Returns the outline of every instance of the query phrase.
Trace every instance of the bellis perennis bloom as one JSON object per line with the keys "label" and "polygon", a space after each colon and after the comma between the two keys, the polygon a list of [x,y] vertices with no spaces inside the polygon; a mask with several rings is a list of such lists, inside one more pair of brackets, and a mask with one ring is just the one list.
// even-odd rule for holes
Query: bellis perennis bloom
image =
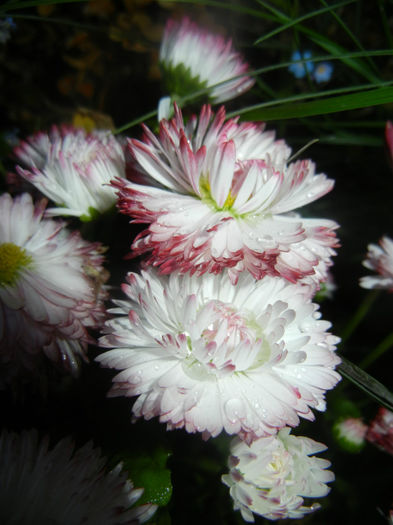
{"label": "bellis perennis bloom", "polygon": [[105,468],[106,460],[90,442],[77,450],[71,439],[66,437],[50,449],[48,436],[39,441],[37,430],[23,431],[20,435],[4,431],[0,438],[0,523],[32,525],[45,524],[68,525],[118,525],[122,524],[135,525],[146,522],[154,513],[157,507],[150,504],[130,508],[141,496],[143,489],[135,489],[126,472],[122,471],[122,465],[118,464],[112,471],[107,472]]}
{"label": "bellis perennis bloom", "polygon": [[16,166],[18,173],[33,184],[45,195],[61,207],[47,209],[47,215],[64,215],[77,216],[87,220],[111,208],[115,204],[116,198],[113,188],[108,183],[115,177],[125,177],[125,160],[123,148],[110,131],[97,130],[89,134],[82,129],[64,126],[60,127],[53,126],[49,134],[40,132],[21,142],[14,150],[15,157],[27,167]]}
{"label": "bellis perennis bloom", "polygon": [[370,276],[365,276],[360,279],[360,286],[369,289],[385,289],[393,292],[393,240],[386,236],[385,236],[379,241],[380,246],[371,243],[368,247],[367,259],[363,262],[363,266],[378,273],[380,275]]}
{"label": "bellis perennis bloom", "polygon": [[237,438],[232,441],[229,463],[230,472],[222,477],[223,482],[230,488],[230,493],[234,501],[234,510],[240,509],[243,519],[249,522],[254,522],[253,513],[271,520],[290,518],[300,518],[321,507],[317,502],[308,507],[303,505],[303,498],[318,498],[326,496],[331,489],[325,484],[334,480],[334,474],[326,469],[330,466],[330,462],[324,459],[314,457],[313,454],[326,450],[326,446],[309,438],[290,435],[290,430],[286,428],[279,431],[276,436],[260,438],[249,446]]}
{"label": "bellis perennis bloom", "polygon": [[189,432],[202,432],[205,438],[218,435],[223,429],[230,434],[239,434],[248,441],[260,436],[276,433],[278,427],[299,425],[299,416],[311,420],[315,419],[310,408],[325,410],[324,393],[334,387],[340,377],[333,369],[340,362],[334,351],[338,338],[328,333],[329,323],[319,319],[318,307],[310,301],[307,287],[292,284],[280,278],[267,277],[257,282],[248,274],[242,274],[236,287],[231,284],[226,274],[197,276],[173,274],[162,277],[151,267],[140,275],[130,273],[123,288],[129,300],[115,301],[118,307],[109,311],[118,316],[106,322],[106,335],[99,341],[102,347],[113,348],[97,357],[102,366],[122,370],[113,380],[112,395],[139,396],[133,406],[133,416],[149,419],[157,415],[168,429],[184,428]]}
{"label": "bellis perennis bloom", "polygon": [[334,231],[338,225],[331,220],[306,219],[289,212],[315,200],[331,190],[334,183],[322,174],[315,174],[314,164],[307,160],[287,164],[291,149],[281,140],[275,141],[274,132],[266,132],[263,125],[251,123],[237,123],[237,119],[226,120],[223,106],[214,118],[210,106],[204,106],[198,120],[194,115],[185,126],[180,109],[176,107],[174,120],[160,122],[160,133],[158,138],[146,127],[144,141],[129,139],[129,146],[140,171],[152,181],[152,185],[138,184],[119,179],[113,183],[118,189],[120,211],[134,218],[135,222],[150,223],[150,227],[137,237],[132,246],[134,255],[150,252],[147,263],[159,266],[162,273],[175,271],[196,273],[200,275],[206,272],[217,273],[227,269],[232,281],[236,282],[239,272],[248,271],[258,280],[265,275],[281,276],[293,282],[305,278],[318,284],[327,279],[327,272],[337,241]]}
{"label": "bellis perennis bloom", "polygon": [[248,76],[240,76],[248,71],[248,64],[244,62],[240,54],[233,50],[231,39],[226,41],[223,37],[211,34],[197,26],[187,18],[183,18],[180,22],[173,20],[167,22],[160,50],[160,61],[164,75],[164,79],[171,94],[185,95],[202,88],[211,88],[208,93],[209,99],[217,103],[232,99],[250,88],[256,82]]}
{"label": "bellis perennis bloom", "polygon": [[384,407],[380,407],[376,416],[369,426],[366,436],[367,440],[393,456],[393,413]]}
{"label": "bellis perennis bloom", "polygon": [[105,315],[103,302],[107,291],[100,285],[107,277],[103,267],[103,248],[100,244],[84,241],[77,232],[71,233],[66,230],[64,223],[43,218],[46,202],[41,200],[35,207],[29,194],[23,194],[13,199],[8,193],[0,196],[0,338],[1,348],[0,361],[3,368],[9,368],[11,376],[16,367],[32,368],[42,350],[50,359],[60,362],[69,369],[76,371],[78,366],[77,355],[84,356],[88,343],[94,341],[88,332],[88,328],[97,329],[103,323]]}

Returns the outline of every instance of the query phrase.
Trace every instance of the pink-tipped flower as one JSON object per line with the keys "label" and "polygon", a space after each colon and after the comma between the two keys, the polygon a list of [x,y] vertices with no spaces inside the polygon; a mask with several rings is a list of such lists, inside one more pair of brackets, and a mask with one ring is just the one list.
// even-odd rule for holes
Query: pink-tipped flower
{"label": "pink-tipped flower", "polygon": [[91,441],[77,450],[71,438],[66,437],[53,446],[49,446],[49,436],[39,439],[36,429],[19,434],[3,431],[0,440],[0,515],[4,524],[18,523],[28,525],[56,523],[58,525],[137,525],[146,521],[154,514],[157,506],[150,504],[135,506],[136,501],[141,497],[144,488],[135,488],[120,463],[111,470],[106,468],[106,460],[98,448],[94,448]]}
{"label": "pink-tipped flower", "polygon": [[254,522],[253,513],[271,520],[290,518],[298,519],[320,508],[319,503],[314,503],[310,506],[305,506],[304,498],[320,498],[326,496],[331,489],[325,484],[332,482],[335,478],[333,473],[326,469],[331,466],[329,461],[313,455],[325,450],[326,446],[309,438],[293,436],[288,428],[284,428],[275,436],[263,437],[253,442],[250,446],[236,438],[231,443],[231,454],[228,461],[229,473],[222,476],[222,480],[230,489],[230,494],[234,502],[234,509],[240,511],[244,520],[248,522]]}
{"label": "pink-tipped flower", "polygon": [[89,220],[113,207],[116,201],[115,193],[109,182],[116,177],[125,177],[125,158],[123,148],[110,131],[96,131],[89,133],[82,129],[69,126],[53,127],[49,133],[39,132],[19,144],[14,150],[15,156],[25,167],[17,166],[17,172],[36,187],[46,196],[60,207],[47,209],[47,215],[54,215],[77,216],[85,220]]}
{"label": "pink-tipped flower", "polygon": [[368,247],[367,259],[363,262],[363,266],[374,271],[379,275],[361,277],[360,282],[361,287],[369,289],[384,289],[393,292],[393,240],[386,236],[384,236],[379,242],[379,246],[371,243]]}
{"label": "pink-tipped flower", "polygon": [[263,125],[251,123],[237,123],[237,119],[225,120],[225,111],[222,106],[214,118],[210,106],[203,106],[199,119],[195,115],[184,125],[181,110],[175,106],[175,117],[172,121],[161,120],[159,138],[144,126],[144,142],[130,138],[129,147],[139,170],[152,181],[138,184],[118,178],[113,184],[118,190],[120,211],[134,218],[134,222],[149,223],[149,227],[137,237],[132,246],[134,255],[150,253],[146,263],[160,267],[160,271],[165,274],[176,271],[200,274],[207,272],[216,274],[226,270],[235,283],[240,272],[248,271],[258,280],[265,275],[280,276],[294,282],[304,278],[318,284],[327,279],[327,273],[337,242],[335,231],[337,224],[330,220],[304,219],[292,211],[317,199],[332,189],[334,183],[323,174],[315,174],[315,166],[309,159],[287,164],[291,149],[281,140],[276,141],[274,132],[266,132]]}
{"label": "pink-tipped flower", "polygon": [[343,449],[349,452],[355,453],[360,451],[364,446],[366,442],[365,437],[368,427],[362,420],[362,418],[348,417],[346,418],[341,418],[333,425],[333,432],[337,440]]}
{"label": "pink-tipped flower", "polygon": [[231,40],[227,40],[220,36],[212,34],[202,29],[185,17],[180,22],[170,19],[167,23],[161,45],[159,57],[164,76],[164,80],[171,95],[183,96],[204,88],[208,88],[208,98],[215,103],[222,102],[236,97],[252,87],[255,80],[246,75],[249,69],[248,64],[244,62],[242,56],[233,49]]}
{"label": "pink-tipped flower", "polygon": [[340,361],[334,351],[339,339],[327,332],[331,323],[321,320],[317,305],[311,303],[307,287],[290,283],[280,278],[267,277],[256,282],[250,274],[241,274],[237,287],[231,284],[226,274],[215,276],[207,274],[202,277],[174,274],[162,277],[151,267],[140,275],[130,273],[123,288],[128,300],[115,301],[117,308],[109,311],[117,316],[108,321],[104,330],[107,334],[99,340],[103,348],[112,348],[96,358],[101,365],[122,371],[113,378],[112,396],[138,396],[132,408],[134,416],[148,419],[158,416],[168,429],[183,428],[192,433],[202,432],[205,438],[217,435],[224,430],[229,434],[238,434],[248,441],[257,437],[276,433],[280,427],[299,425],[299,417],[314,420],[311,408],[324,411],[324,392],[334,387],[341,377],[333,370]]}
{"label": "pink-tipped flower", "polygon": [[[43,352],[51,359],[60,363],[75,373],[78,367],[78,356],[84,357],[88,343],[94,341],[87,330],[100,328],[105,318],[104,300],[108,294],[102,285],[107,276],[103,266],[103,248],[101,244],[88,242],[82,239],[78,232],[68,232],[63,222],[43,218],[46,202],[42,201],[34,206],[30,194],[22,194],[14,199],[8,194],[3,194],[0,198],[0,341],[1,346],[0,361],[4,369],[8,369],[11,376],[19,369],[33,368]],[[7,379],[3,375],[0,380]]]}
{"label": "pink-tipped flower", "polygon": [[369,426],[366,436],[367,441],[377,446],[382,450],[392,455],[393,455],[393,413],[384,407],[380,407],[376,416]]}

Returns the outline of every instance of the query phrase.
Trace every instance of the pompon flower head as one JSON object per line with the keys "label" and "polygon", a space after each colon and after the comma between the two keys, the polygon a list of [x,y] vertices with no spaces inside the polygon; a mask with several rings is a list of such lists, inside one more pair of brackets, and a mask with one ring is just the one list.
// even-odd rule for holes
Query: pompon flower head
{"label": "pompon flower head", "polygon": [[360,286],[367,289],[383,289],[393,292],[393,240],[387,236],[383,236],[379,243],[379,246],[371,243],[368,247],[367,259],[363,262],[363,266],[374,271],[379,275],[361,277],[360,282]]}
{"label": "pompon flower head", "polygon": [[[76,372],[78,368],[78,356],[85,357],[88,342],[94,342],[87,329],[99,329],[105,318],[104,300],[107,294],[103,283],[108,276],[102,265],[104,249],[100,243],[93,243],[83,240],[77,232],[72,233],[67,231],[63,222],[43,218],[46,200],[34,205],[30,194],[23,194],[13,199],[9,194],[3,194],[0,198],[0,337],[1,351],[0,360],[3,369],[9,370],[33,368],[43,351],[51,360],[62,363],[67,369]],[[7,373],[0,378],[5,381]]]}
{"label": "pompon flower head", "polygon": [[179,21],[172,19],[168,20],[164,33],[161,45],[159,58],[167,88],[171,95],[183,96],[204,88],[209,88],[208,97],[214,103],[222,102],[236,97],[252,87],[255,80],[246,75],[248,69],[248,64],[244,62],[242,56],[233,49],[231,40],[226,40],[221,36],[212,34],[197,26],[186,17]]}
{"label": "pompon flower head", "polygon": [[393,456],[393,413],[384,407],[380,407],[376,416],[369,426],[366,436],[366,440]]}
{"label": "pompon flower head", "polygon": [[181,110],[175,105],[175,116],[171,121],[161,120],[159,138],[144,126],[144,140],[129,139],[129,147],[139,170],[145,177],[150,177],[151,183],[138,184],[118,178],[113,184],[118,190],[120,211],[134,218],[134,222],[149,223],[149,227],[137,237],[132,246],[134,255],[150,253],[146,263],[159,267],[162,274],[176,271],[202,274],[206,272],[217,273],[226,270],[235,284],[240,272],[248,271],[258,280],[265,275],[280,276],[294,282],[306,277],[318,284],[326,279],[337,242],[335,230],[339,226],[331,220],[305,219],[291,212],[317,199],[332,189],[334,183],[323,174],[315,174],[315,166],[310,160],[303,160],[287,164],[291,149],[281,140],[275,140],[275,133],[264,131],[264,125],[249,123],[238,123],[236,118],[225,121],[225,111],[222,106],[214,118],[210,106],[203,106],[199,119],[195,115],[184,125]]}
{"label": "pompon flower head", "polygon": [[135,488],[120,463],[110,472],[106,467],[106,460],[90,441],[78,450],[69,436],[51,447],[47,436],[40,440],[36,429],[19,434],[3,431],[0,440],[0,521],[5,524],[18,523],[26,525],[48,524],[53,523],[59,525],[117,525],[122,524],[135,525],[146,522],[154,513],[157,507],[151,504],[138,506],[134,505],[144,491],[140,488]]}
{"label": "pompon flower head", "polygon": [[49,133],[39,132],[19,144],[14,150],[15,157],[26,167],[17,166],[17,172],[36,187],[46,196],[60,207],[47,209],[47,215],[63,215],[76,216],[85,220],[89,220],[113,207],[116,201],[115,192],[109,184],[114,177],[125,177],[125,159],[123,147],[110,131],[100,130],[88,133],[83,129],[69,126],[53,126]]}
{"label": "pompon flower head", "polygon": [[341,377],[333,370],[340,361],[334,352],[338,338],[327,332],[331,324],[319,319],[318,306],[311,303],[307,287],[289,283],[283,279],[268,277],[256,282],[250,274],[242,274],[236,287],[231,284],[227,274],[196,276],[174,274],[162,277],[151,267],[140,275],[131,272],[123,289],[129,300],[115,301],[117,307],[109,312],[118,315],[106,323],[100,345],[105,348],[114,348],[95,358],[102,366],[122,370],[114,377],[111,395],[138,396],[133,406],[133,416],[148,419],[157,416],[169,429],[184,428],[189,432],[202,432],[204,438],[217,436],[223,429],[229,434],[238,434],[248,441],[277,431],[280,427],[299,425],[299,416],[311,420],[315,419],[310,408],[325,410],[324,392],[334,387]]}
{"label": "pompon flower head", "polygon": [[313,455],[326,450],[326,446],[309,438],[293,436],[288,428],[284,428],[275,436],[263,437],[255,441],[249,446],[237,438],[233,439],[228,465],[230,469],[229,474],[223,475],[222,480],[230,489],[230,494],[234,501],[234,510],[240,509],[243,519],[248,522],[254,522],[253,513],[271,520],[290,518],[298,519],[320,508],[319,503],[314,503],[310,506],[304,506],[304,498],[318,498],[326,496],[331,489],[325,484],[334,481],[334,474],[327,469],[331,462]]}

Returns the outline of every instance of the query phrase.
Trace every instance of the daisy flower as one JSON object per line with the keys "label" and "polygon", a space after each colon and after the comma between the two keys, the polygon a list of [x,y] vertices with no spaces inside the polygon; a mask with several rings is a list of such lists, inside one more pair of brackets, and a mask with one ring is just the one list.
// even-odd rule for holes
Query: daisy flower
{"label": "daisy flower", "polygon": [[359,452],[364,446],[366,442],[365,437],[368,427],[362,420],[362,418],[348,417],[346,418],[341,418],[333,425],[333,432],[337,440],[343,449],[350,452],[355,453]]}
{"label": "daisy flower", "polygon": [[366,435],[366,440],[393,456],[393,413],[384,407],[380,407],[376,416],[369,426]]}
{"label": "daisy flower", "polygon": [[17,166],[16,169],[19,174],[34,185],[46,196],[60,207],[47,209],[47,215],[66,215],[79,217],[83,220],[89,220],[113,207],[116,201],[116,197],[113,189],[109,184],[114,177],[125,177],[125,160],[123,148],[110,131],[97,130],[88,134],[84,129],[67,126],[53,127],[49,133],[39,132],[19,144],[14,150],[15,157],[26,167]]}
{"label": "daisy flower", "polygon": [[85,358],[88,343],[95,342],[87,330],[100,328],[105,318],[104,300],[107,294],[103,283],[108,277],[102,265],[104,249],[100,243],[93,243],[83,240],[77,232],[68,232],[63,222],[43,218],[46,202],[42,201],[34,206],[30,194],[23,194],[13,199],[8,193],[0,196],[0,325],[1,363],[11,369],[20,368],[32,368],[42,350],[50,359],[61,363],[68,369],[76,373],[78,366],[78,356]]}
{"label": "daisy flower", "polygon": [[117,525],[124,524],[135,525],[146,522],[154,513],[157,507],[151,504],[133,506],[144,491],[140,488],[136,489],[120,463],[112,470],[107,472],[105,459],[98,448],[94,448],[91,441],[77,450],[70,437],[64,438],[52,447],[47,436],[40,440],[35,429],[18,434],[4,430],[0,438],[0,517],[2,523],[21,523],[28,525],[55,523],[59,525]]}
{"label": "daisy flower", "polygon": [[244,62],[242,56],[233,49],[231,40],[227,40],[220,36],[212,34],[197,26],[186,17],[179,22],[171,19],[167,22],[160,49],[159,59],[168,90],[173,95],[183,96],[205,88],[209,88],[208,97],[214,103],[222,102],[236,97],[252,87],[255,80],[244,74],[248,72],[248,64]]}
{"label": "daisy flower", "polygon": [[393,240],[387,236],[383,236],[379,243],[379,246],[374,244],[369,244],[368,249],[367,258],[362,264],[367,268],[376,272],[379,275],[361,277],[360,282],[360,286],[367,289],[384,289],[389,291],[393,291]]}
{"label": "daisy flower", "polygon": [[210,106],[203,106],[199,119],[194,116],[184,125],[181,110],[175,106],[175,117],[171,121],[161,120],[158,138],[146,126],[144,140],[129,139],[129,147],[140,173],[152,181],[138,184],[117,178],[112,185],[118,189],[120,211],[133,217],[135,222],[148,223],[149,227],[136,238],[132,246],[134,256],[150,252],[147,263],[159,266],[162,273],[169,273],[176,270],[182,273],[219,273],[225,269],[235,284],[240,272],[248,271],[258,280],[265,275],[280,276],[294,282],[306,277],[318,284],[326,279],[337,242],[335,230],[338,226],[334,221],[310,218],[306,220],[292,211],[317,199],[332,189],[334,183],[323,174],[315,174],[315,166],[310,160],[303,160],[287,164],[291,149],[281,140],[275,140],[275,133],[264,131],[264,125],[249,123],[238,123],[236,118],[225,121],[225,111],[222,106],[214,118]]}
{"label": "daisy flower", "polygon": [[325,407],[324,395],[326,390],[334,387],[341,377],[333,370],[340,361],[334,352],[338,338],[327,332],[331,324],[321,320],[317,305],[310,301],[307,287],[289,283],[283,279],[268,277],[256,282],[250,274],[242,274],[236,287],[231,284],[227,274],[196,276],[174,274],[162,277],[151,267],[140,275],[130,272],[123,287],[127,300],[114,301],[118,307],[109,311],[116,316],[106,323],[100,345],[111,349],[95,358],[102,366],[121,370],[113,379],[111,395],[138,396],[132,410],[135,417],[149,419],[156,416],[170,429],[183,428],[192,433],[203,432],[203,438],[214,437],[224,430],[229,434],[238,434],[249,441],[257,437],[275,433],[284,425],[295,426],[299,424],[299,416],[311,420],[315,419],[311,408],[324,411]]}
{"label": "daisy flower", "polygon": [[330,465],[330,461],[313,456],[327,448],[324,444],[315,441],[309,438],[290,435],[290,429],[284,428],[275,436],[263,437],[253,442],[250,446],[235,437],[231,445],[231,454],[228,461],[229,473],[222,476],[222,480],[230,489],[230,494],[234,502],[234,509],[240,511],[244,520],[248,522],[254,522],[253,513],[271,520],[290,518],[298,519],[320,508],[319,503],[314,503],[310,506],[304,506],[304,498],[318,498],[326,496],[331,489],[325,484],[332,482],[335,478],[333,473],[327,469]]}

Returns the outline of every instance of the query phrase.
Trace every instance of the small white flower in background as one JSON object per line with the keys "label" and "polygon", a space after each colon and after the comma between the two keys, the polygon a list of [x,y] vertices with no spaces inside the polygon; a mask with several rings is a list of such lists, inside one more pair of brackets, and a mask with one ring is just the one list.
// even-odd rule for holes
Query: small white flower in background
{"label": "small white flower in background", "polygon": [[379,246],[371,243],[368,247],[367,259],[363,262],[363,266],[374,271],[379,275],[361,277],[360,282],[361,287],[369,289],[385,289],[389,291],[393,291],[393,240],[387,236],[383,236],[379,243]]}
{"label": "small white flower in background", "polygon": [[243,57],[233,49],[231,40],[226,40],[221,36],[212,34],[201,28],[185,17],[180,22],[172,19],[167,22],[161,45],[159,58],[167,88],[171,95],[183,96],[204,88],[210,88],[208,94],[209,99],[216,104],[236,97],[251,88],[256,80],[244,74],[249,70],[248,64],[244,62]]}
{"label": "small white flower in background", "polygon": [[23,194],[13,199],[8,193],[0,196],[0,339],[1,349],[0,360],[3,370],[0,381],[7,381],[4,369],[8,368],[11,374],[20,367],[24,369],[34,368],[42,352],[74,373],[78,370],[78,357],[85,357],[88,342],[95,342],[87,330],[100,328],[105,318],[104,300],[107,294],[104,284],[108,276],[102,265],[104,248],[100,243],[93,243],[83,240],[78,232],[68,232],[63,222],[44,218],[46,199],[34,205],[30,194]]}
{"label": "small white flower in background", "polygon": [[361,418],[348,417],[346,418],[341,418],[333,425],[333,432],[340,445],[346,450],[353,453],[358,452],[363,448],[366,442],[365,438],[368,427],[362,420]]}
{"label": "small white flower in background", "polygon": [[113,378],[112,396],[138,396],[132,408],[134,416],[149,419],[156,416],[170,429],[183,428],[192,433],[201,432],[204,438],[217,435],[224,430],[229,434],[238,434],[248,441],[260,436],[276,433],[279,427],[299,425],[299,417],[314,420],[311,408],[325,410],[324,392],[334,387],[341,377],[333,370],[340,361],[334,351],[339,339],[329,333],[330,323],[321,320],[317,305],[311,303],[307,287],[289,283],[283,279],[269,277],[256,281],[248,274],[242,274],[237,285],[233,287],[226,274],[215,276],[207,274],[201,277],[175,274],[161,276],[151,267],[139,274],[130,273],[123,288],[128,300],[115,301],[117,308],[108,311],[117,316],[106,323],[100,345],[105,348],[115,348],[99,355],[96,359],[102,366],[122,371]]}
{"label": "small white flower in background", "polygon": [[337,242],[335,230],[338,226],[334,221],[310,218],[306,220],[292,211],[321,197],[332,189],[334,183],[323,174],[316,174],[314,165],[309,159],[287,164],[291,151],[283,140],[275,140],[275,133],[264,131],[264,125],[249,123],[237,123],[237,119],[225,120],[225,111],[223,107],[213,116],[210,106],[203,106],[199,119],[195,115],[185,124],[180,110],[175,104],[175,116],[171,121],[161,120],[158,138],[146,126],[144,140],[129,139],[129,148],[136,161],[136,168],[152,182],[140,184],[117,178],[113,184],[118,190],[120,211],[134,218],[135,222],[148,223],[149,227],[137,237],[132,246],[134,255],[150,253],[146,263],[159,267],[162,274],[174,271],[200,274],[227,271],[235,284],[240,272],[248,271],[258,280],[265,275],[281,276],[293,282],[306,278],[317,286],[326,279]]}
{"label": "small white flower in background", "polygon": [[14,150],[15,157],[26,167],[17,166],[17,172],[36,187],[46,196],[60,207],[47,209],[46,215],[63,215],[76,216],[85,220],[89,220],[113,207],[116,201],[115,192],[109,184],[114,177],[125,177],[125,159],[123,147],[110,131],[98,130],[88,134],[84,129],[67,126],[57,127],[53,126],[49,133],[39,132],[19,144]]}
{"label": "small white flower in background", "polygon": [[146,522],[154,513],[157,507],[151,504],[133,506],[143,493],[143,489],[134,487],[126,472],[122,470],[121,462],[109,473],[105,466],[107,462],[98,448],[94,448],[90,441],[78,450],[69,436],[63,439],[51,448],[47,436],[40,440],[35,429],[20,434],[4,431],[0,438],[0,522],[4,524],[15,524],[32,525],[45,524],[68,525],[118,525],[122,524],[135,525]]}
{"label": "small white flower in background", "polygon": [[310,506],[304,506],[304,498],[318,498],[326,496],[331,489],[325,484],[334,481],[334,474],[327,469],[330,465],[330,461],[312,456],[328,448],[324,445],[306,437],[291,436],[289,428],[284,428],[275,436],[260,438],[249,446],[237,438],[233,440],[228,465],[230,469],[229,474],[223,475],[222,480],[230,489],[230,494],[234,501],[234,510],[240,509],[243,519],[248,522],[254,522],[253,513],[271,520],[290,518],[298,519],[320,508],[319,503],[314,503]]}

